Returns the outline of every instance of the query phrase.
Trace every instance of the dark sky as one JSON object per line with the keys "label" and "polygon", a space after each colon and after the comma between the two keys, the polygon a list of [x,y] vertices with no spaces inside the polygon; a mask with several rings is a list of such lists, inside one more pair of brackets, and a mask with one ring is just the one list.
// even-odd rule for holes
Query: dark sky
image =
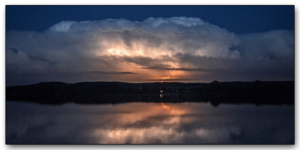
{"label": "dark sky", "polygon": [[233,32],[240,34],[258,32],[262,32],[279,29],[294,30],[294,6],[215,6],[6,6],[6,30],[17,30],[44,31],[54,24],[64,20],[67,21],[86,21],[90,20],[94,21],[106,19],[117,19],[124,18],[133,21],[142,21],[150,17],[161,17],[165,18],[182,16],[187,17],[195,17]]}

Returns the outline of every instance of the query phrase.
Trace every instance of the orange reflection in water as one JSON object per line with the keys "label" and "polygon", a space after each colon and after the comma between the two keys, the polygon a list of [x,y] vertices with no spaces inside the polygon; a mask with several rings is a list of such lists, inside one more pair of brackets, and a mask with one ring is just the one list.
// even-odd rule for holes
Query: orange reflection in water
{"label": "orange reflection in water", "polygon": [[178,105],[173,105],[169,104],[171,105],[169,106],[163,103],[160,104],[162,104],[162,108],[165,109],[167,109],[168,110],[170,115],[175,115],[179,116],[187,114],[188,114],[193,110],[188,109],[184,109]]}
{"label": "orange reflection in water", "polygon": [[181,117],[184,115],[190,114],[194,111],[188,107],[188,105],[168,104],[163,103],[159,104],[149,103],[132,103],[130,104],[126,104],[121,106],[117,106],[118,111],[127,113],[114,114],[112,119],[107,123],[111,124],[106,129],[100,128],[95,130],[93,134],[94,137],[99,138],[99,142],[103,144],[123,144],[129,141],[133,144],[139,144],[144,143],[147,139],[155,137],[161,137],[162,141],[160,142],[166,143],[170,140],[175,140],[186,134],[184,133],[180,133],[175,129],[183,123],[188,123],[194,120],[191,118]]}
{"label": "orange reflection in water", "polygon": [[162,103],[160,104],[162,104],[162,108],[165,109],[170,110],[170,107]]}
{"label": "orange reflection in water", "polygon": [[95,131],[95,135],[99,135],[97,136],[99,139],[100,143],[105,144],[124,144],[128,142],[132,144],[141,144],[149,142],[148,140],[154,137],[160,137],[162,143],[167,143],[168,141],[175,140],[175,141],[181,138],[187,134],[185,133],[179,133],[175,130],[171,128],[168,129],[160,127],[151,127],[149,128],[140,128],[142,129],[134,128],[126,129],[106,130],[100,129]]}

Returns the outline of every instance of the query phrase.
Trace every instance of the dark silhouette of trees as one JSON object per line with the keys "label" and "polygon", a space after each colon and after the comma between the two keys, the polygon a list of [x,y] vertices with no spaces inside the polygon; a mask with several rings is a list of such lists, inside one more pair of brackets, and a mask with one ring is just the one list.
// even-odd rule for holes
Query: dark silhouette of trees
{"label": "dark silhouette of trees", "polygon": [[[36,84],[21,86],[16,86],[6,87],[6,100],[14,100],[35,102],[42,103],[52,103],[56,104],[68,102],[87,103],[108,103],[112,102],[116,103],[121,102],[139,101],[156,102],[161,101],[178,102],[182,102],[186,100],[193,101],[210,102],[213,106],[217,106],[222,103],[253,103],[257,105],[266,104],[294,104],[294,81],[266,81],[244,82],[222,82],[214,81],[210,83],[156,83],[135,83],[137,84],[118,82],[86,82],[70,84],[61,82],[44,82]],[[138,96],[139,95],[155,94],[158,98],[161,90],[163,90],[163,97],[158,99],[151,97],[143,96]],[[107,100],[105,99],[108,95],[118,97],[116,98],[111,98]],[[131,97],[132,99],[128,98],[128,95],[137,95],[139,98]],[[167,95],[172,95],[172,94],[177,96],[176,98]],[[179,96],[182,99],[178,99]]]}

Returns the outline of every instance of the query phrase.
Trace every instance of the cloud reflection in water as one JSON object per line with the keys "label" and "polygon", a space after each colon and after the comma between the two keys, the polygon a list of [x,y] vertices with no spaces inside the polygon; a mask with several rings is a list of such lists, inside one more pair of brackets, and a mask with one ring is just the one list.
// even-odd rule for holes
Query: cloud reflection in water
{"label": "cloud reflection in water", "polygon": [[181,103],[177,104],[165,103],[132,103],[112,105],[84,105],[70,104],[54,106],[47,106],[28,103],[12,102],[7,102],[6,123],[6,142],[9,144],[15,143],[32,144],[36,143],[43,144],[126,144],[223,144],[278,143],[294,143],[294,110],[293,106],[267,106],[241,105],[222,105],[216,108],[207,103]]}

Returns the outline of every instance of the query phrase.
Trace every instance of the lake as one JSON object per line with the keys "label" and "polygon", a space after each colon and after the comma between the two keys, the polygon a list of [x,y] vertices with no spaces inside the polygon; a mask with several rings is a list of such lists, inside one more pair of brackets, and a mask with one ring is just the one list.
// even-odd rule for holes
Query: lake
{"label": "lake", "polygon": [[253,104],[221,104],[217,108],[206,102],[198,103],[194,102],[176,103],[152,103],[138,102],[115,104],[80,104],[70,103],[58,105],[43,105],[34,103],[6,101],[6,143],[9,144],[294,144],[295,131],[294,112],[294,105],[263,105],[257,106]]}

